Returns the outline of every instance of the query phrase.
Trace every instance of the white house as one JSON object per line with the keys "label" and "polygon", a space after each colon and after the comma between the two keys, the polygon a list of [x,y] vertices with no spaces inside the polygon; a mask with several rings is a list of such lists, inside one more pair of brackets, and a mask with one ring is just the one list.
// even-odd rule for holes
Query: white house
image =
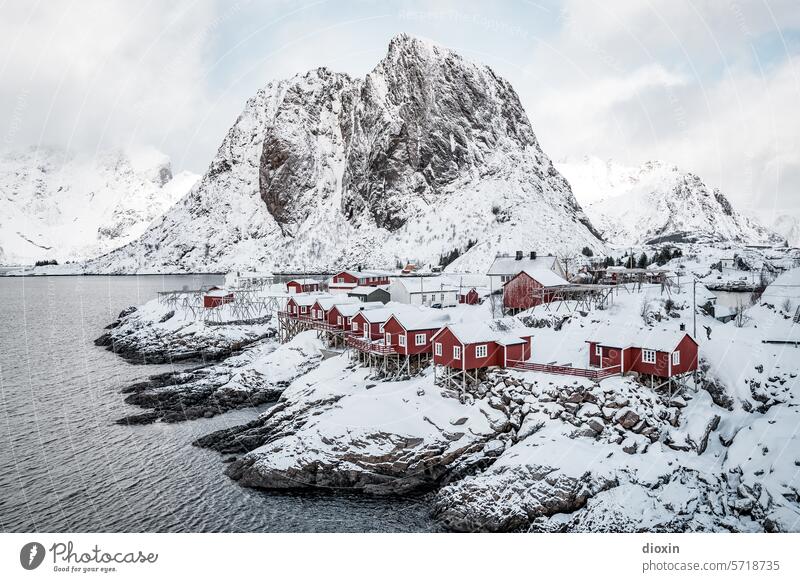
{"label": "white house", "polygon": [[526,254],[518,250],[514,256],[506,255],[497,256],[486,274],[490,277],[491,289],[495,291],[502,288],[504,284],[523,271],[535,271],[548,270],[553,272],[562,278],[566,280],[566,273],[558,257],[553,255],[537,255],[534,251]]}
{"label": "white house", "polygon": [[457,305],[457,298],[458,288],[446,282],[443,277],[406,277],[393,279],[388,289],[392,301],[413,305],[424,306],[439,305],[446,307]]}

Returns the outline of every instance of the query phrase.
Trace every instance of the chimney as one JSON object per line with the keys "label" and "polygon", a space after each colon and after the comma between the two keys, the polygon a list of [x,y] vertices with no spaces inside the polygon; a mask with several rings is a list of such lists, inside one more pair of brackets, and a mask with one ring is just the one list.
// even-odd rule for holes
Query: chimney
{"label": "chimney", "polygon": [[685,331],[686,329],[686,325],[685,323],[681,323],[680,325],[680,329],[681,331]]}
{"label": "chimney", "polygon": [[530,258],[531,260],[535,260],[537,256],[537,255],[536,251],[530,251]]}
{"label": "chimney", "polygon": [[523,251],[519,250],[517,250],[515,260],[522,260],[523,256]]}

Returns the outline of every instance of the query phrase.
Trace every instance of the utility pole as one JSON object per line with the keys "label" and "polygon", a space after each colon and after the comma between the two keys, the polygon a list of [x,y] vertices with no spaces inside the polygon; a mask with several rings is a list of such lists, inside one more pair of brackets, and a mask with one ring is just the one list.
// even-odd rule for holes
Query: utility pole
{"label": "utility pole", "polygon": [[697,339],[696,320],[696,279],[693,279],[693,334],[696,342]]}

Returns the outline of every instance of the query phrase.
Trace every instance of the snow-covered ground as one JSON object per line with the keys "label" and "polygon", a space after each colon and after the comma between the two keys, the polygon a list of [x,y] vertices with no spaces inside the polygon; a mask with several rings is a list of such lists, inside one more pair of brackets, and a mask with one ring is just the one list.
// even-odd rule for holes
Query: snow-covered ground
{"label": "snow-covered ground", "polygon": [[[434,498],[434,514],[448,527],[461,530],[616,531],[800,531],[800,474],[797,441],[800,360],[796,346],[763,342],[796,330],[791,318],[800,299],[800,269],[777,278],[758,304],[747,310],[742,328],[734,322],[724,324],[697,310],[701,363],[698,388],[690,384],[681,394],[657,393],[632,377],[612,377],[597,383],[580,378],[519,371],[493,373],[479,386],[462,393],[435,384],[431,371],[400,381],[381,381],[343,355],[332,358],[292,382],[277,405],[243,433],[251,446],[227,471],[244,485],[268,488],[327,487],[386,493],[440,487]],[[621,326],[692,331],[692,287],[688,279],[680,288],[663,295],[660,286],[646,286],[637,292],[618,291],[609,309],[584,313],[551,312],[540,306],[520,317],[533,326],[533,360],[587,366],[586,338],[597,330]],[[242,452],[230,434],[207,442],[218,450]],[[697,286],[698,305],[713,296],[701,285]],[[487,311],[486,303],[474,313]]]}

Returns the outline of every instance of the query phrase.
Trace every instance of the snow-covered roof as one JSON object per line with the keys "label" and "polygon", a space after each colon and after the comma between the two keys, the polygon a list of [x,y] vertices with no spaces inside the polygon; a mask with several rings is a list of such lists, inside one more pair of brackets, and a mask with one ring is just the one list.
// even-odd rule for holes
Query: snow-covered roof
{"label": "snow-covered roof", "polygon": [[347,292],[352,295],[368,295],[379,289],[382,290],[386,290],[387,286],[357,286]]}
{"label": "snow-covered roof", "polygon": [[527,268],[520,272],[523,272],[539,283],[544,287],[552,287],[564,285],[570,285],[570,283],[554,272],[548,269],[529,269]]}
{"label": "snow-covered roof", "polygon": [[524,270],[531,269],[542,269],[551,270],[557,265],[557,257],[550,255],[542,255],[532,259],[527,253],[522,259],[518,260],[513,256],[506,256],[496,257],[487,273],[489,276],[514,275]]}
{"label": "snow-covered roof", "polygon": [[529,336],[532,335],[530,331],[519,330],[519,334],[511,332],[503,326],[497,323],[505,320],[492,320],[492,322],[484,321],[446,325],[446,328],[450,330],[462,344],[471,344],[485,342],[494,342],[504,345],[510,345],[524,343],[528,340],[522,339],[521,335]]}
{"label": "snow-covered roof", "polygon": [[[395,317],[405,330],[409,331],[425,329],[434,329],[442,327],[451,322],[451,316],[447,313],[440,310],[430,310],[428,311],[415,313],[410,311],[406,312],[396,313]],[[438,311],[435,313],[430,313],[433,311]]]}
{"label": "snow-covered roof", "polygon": [[320,281],[316,280],[317,279],[305,278],[301,278],[299,279],[293,279],[287,282],[287,284],[290,283],[294,283],[302,285],[311,285],[320,284]]}
{"label": "snow-covered roof", "polygon": [[335,306],[338,312],[343,316],[348,317],[352,317],[360,311],[364,311],[383,308],[384,304],[381,302],[363,302],[357,301],[357,302],[346,304],[336,304]]}
{"label": "snow-covered roof", "polygon": [[342,305],[356,303],[360,303],[358,299],[354,297],[343,296],[339,295],[340,296],[329,296],[318,298],[315,303],[318,303],[321,308],[325,311],[329,310],[335,305]]}
{"label": "snow-covered roof", "polygon": [[422,293],[428,293],[444,291],[449,292],[457,291],[457,288],[451,284],[443,277],[409,277],[395,279],[395,283],[403,286],[407,292],[411,294]]}
{"label": "snow-covered roof", "polygon": [[684,331],[679,331],[662,329],[640,328],[623,326],[599,329],[585,341],[611,347],[624,348],[635,347],[649,349],[665,352],[672,352],[686,335],[693,336]]}
{"label": "snow-covered roof", "polygon": [[328,294],[298,294],[290,296],[290,300],[294,301],[297,305],[304,306],[309,306],[314,304],[318,300],[328,298],[333,298],[333,296]]}
{"label": "snow-covered roof", "polygon": [[402,316],[402,314],[409,313],[413,314],[418,312],[417,308],[409,305],[401,304],[395,304],[387,305],[382,308],[369,310],[363,313],[366,320],[372,323],[382,323],[388,320],[393,315]]}
{"label": "snow-covered roof", "polygon": [[232,292],[228,290],[222,289],[213,289],[208,291],[207,291],[205,295],[211,297],[225,297],[232,294]]}
{"label": "snow-covered roof", "polygon": [[334,276],[344,273],[346,273],[352,276],[360,279],[370,277],[376,278],[375,277],[381,278],[386,277],[390,275],[390,273],[381,271],[360,271],[344,270],[342,271],[338,271]]}

